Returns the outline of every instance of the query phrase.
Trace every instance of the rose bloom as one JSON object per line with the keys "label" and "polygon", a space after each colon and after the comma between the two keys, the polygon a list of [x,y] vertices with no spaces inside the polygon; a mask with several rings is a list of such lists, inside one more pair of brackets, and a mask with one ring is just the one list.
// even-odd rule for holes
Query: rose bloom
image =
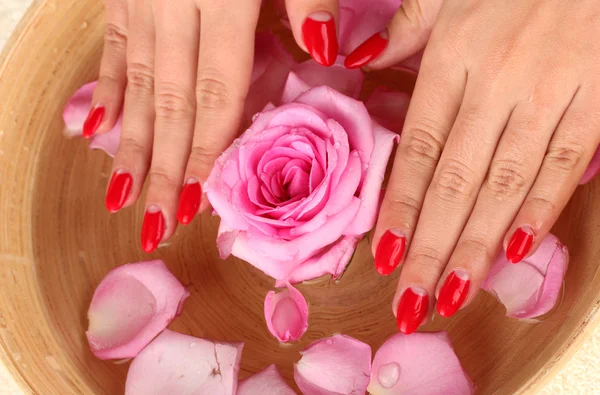
{"label": "rose bloom", "polygon": [[364,104],[327,86],[308,87],[293,71],[289,76],[282,97],[283,104],[277,107],[270,105],[254,117],[252,125],[217,161],[204,187],[209,201],[221,220],[217,243],[223,259],[231,254],[248,262],[274,278],[281,281],[298,282],[318,277],[330,273],[335,278],[342,274],[351,257],[358,240],[373,227],[378,211],[382,184],[389,157],[398,135],[386,129],[372,120]]}

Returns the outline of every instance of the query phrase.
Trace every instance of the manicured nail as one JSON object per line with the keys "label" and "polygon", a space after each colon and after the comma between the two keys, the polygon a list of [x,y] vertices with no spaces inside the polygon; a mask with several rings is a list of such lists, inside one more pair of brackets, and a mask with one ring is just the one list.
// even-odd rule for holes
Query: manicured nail
{"label": "manicured nail", "polygon": [[387,32],[383,31],[375,34],[368,39],[347,56],[344,62],[345,68],[354,69],[362,67],[371,62],[375,59],[380,56],[387,46],[389,40]]}
{"label": "manicured nail", "polygon": [[334,64],[338,53],[338,45],[335,21],[332,15],[327,12],[321,11],[312,14],[306,18],[302,27],[302,31],[304,43],[308,51],[315,61],[324,66],[330,66]]}
{"label": "manicured nail", "polygon": [[440,315],[444,317],[450,317],[458,311],[466,299],[470,288],[470,282],[468,273],[462,270],[456,270],[448,275],[440,291],[437,304],[437,310]]}
{"label": "manicured nail", "polygon": [[91,109],[85,122],[84,121],[83,129],[82,133],[83,137],[88,138],[92,136],[96,131],[100,125],[104,117],[105,113],[105,107],[95,107]]}
{"label": "manicured nail", "polygon": [[529,252],[533,243],[533,233],[530,229],[523,227],[519,227],[514,233],[508,244],[506,251],[506,259],[512,263],[517,263],[521,261]]}
{"label": "manicured nail", "polygon": [[405,334],[410,334],[417,330],[423,321],[427,313],[429,304],[427,292],[424,289],[416,287],[412,287],[407,289],[406,290],[400,300],[397,311],[397,324],[399,331]]}
{"label": "manicured nail", "polygon": [[393,230],[387,230],[381,238],[376,250],[375,259],[376,270],[382,275],[388,275],[393,272],[400,262],[403,256],[406,244],[406,240],[404,236],[400,234],[397,230],[391,229]]}
{"label": "manicured nail", "polygon": [[177,214],[177,219],[181,224],[186,225],[191,222],[197,213],[201,202],[202,190],[199,182],[195,179],[189,179],[184,186],[181,193]]}
{"label": "manicured nail", "polygon": [[161,241],[165,231],[165,224],[164,217],[161,210],[158,206],[150,206],[146,211],[144,218],[141,235],[141,242],[143,250],[148,253],[153,252],[158,246]]}
{"label": "manicured nail", "polygon": [[114,213],[121,209],[125,203],[131,190],[133,182],[132,176],[126,172],[118,170],[113,173],[107,191],[105,201],[106,206],[109,212]]}

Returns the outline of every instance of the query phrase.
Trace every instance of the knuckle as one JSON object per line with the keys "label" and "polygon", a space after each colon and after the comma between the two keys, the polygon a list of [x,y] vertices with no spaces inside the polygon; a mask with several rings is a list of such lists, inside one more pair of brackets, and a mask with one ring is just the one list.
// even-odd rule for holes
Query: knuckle
{"label": "knuckle", "polygon": [[429,21],[428,15],[422,7],[419,1],[413,1],[411,2],[404,2],[401,7],[400,11],[409,22],[413,26],[428,27],[433,24]]}
{"label": "knuckle", "polygon": [[524,190],[526,182],[525,180],[523,164],[511,159],[506,159],[504,160],[494,160],[491,165],[484,185],[491,194],[495,197],[501,199],[517,196]]}
{"label": "knuckle", "polygon": [[554,170],[570,173],[576,170],[581,164],[586,151],[585,147],[581,144],[573,141],[566,142],[551,144],[548,150],[544,161],[546,166]]}
{"label": "knuckle", "polygon": [[419,214],[421,210],[421,203],[417,200],[411,197],[404,193],[398,192],[391,190],[387,199],[387,209],[391,211],[394,214],[393,217],[398,218],[409,218],[414,219],[418,218]]}
{"label": "knuckle", "polygon": [[205,147],[210,146],[209,142],[206,146],[196,145],[192,146],[189,161],[189,166],[194,173],[204,174],[203,173],[211,169],[219,154]]}
{"label": "knuckle", "polygon": [[128,87],[136,94],[152,94],[154,90],[154,73],[153,68],[141,62],[131,62],[127,68],[127,73]]}
{"label": "knuckle", "polygon": [[106,44],[110,44],[114,48],[125,50],[127,42],[127,35],[126,30],[113,23],[107,23],[105,31],[105,40]]}
{"label": "knuckle", "polygon": [[163,88],[157,93],[155,107],[157,117],[170,120],[177,120],[188,119],[192,117],[195,111],[195,100],[191,95],[185,94],[185,90],[174,86],[167,88]]}
{"label": "knuckle", "polygon": [[464,254],[464,256],[468,256],[472,262],[481,262],[490,261],[494,258],[492,252],[490,248],[483,240],[476,238],[470,238],[461,241],[460,240],[455,250],[461,250]]}
{"label": "knuckle", "polygon": [[439,253],[432,248],[421,246],[417,246],[411,253],[410,258],[410,270],[413,276],[417,277],[426,283],[437,280],[440,274],[442,269],[445,265],[440,256]]}
{"label": "knuckle", "polygon": [[441,166],[437,177],[433,184],[434,192],[439,199],[452,202],[462,202],[468,199],[472,196],[474,189],[474,185],[472,180],[474,175],[472,171],[464,164],[457,160],[449,160]]}
{"label": "knuckle", "polygon": [[226,106],[231,102],[230,91],[227,85],[223,82],[221,78],[205,77],[197,79],[196,92],[197,105],[199,109],[205,109],[212,110],[222,108]]}
{"label": "knuckle", "polygon": [[557,212],[557,208],[555,203],[549,199],[543,196],[534,196],[529,196],[524,206],[526,207],[528,211],[535,213],[536,217],[541,218],[548,218],[553,216],[553,213]]}
{"label": "knuckle", "polygon": [[149,180],[151,185],[158,186],[162,188],[171,188],[175,189],[179,187],[180,183],[178,179],[174,173],[162,167],[153,166],[149,173]]}
{"label": "knuckle", "polygon": [[119,146],[118,152],[125,157],[129,158],[130,157],[136,157],[145,156],[148,151],[149,151],[149,147],[144,146],[139,140],[124,135],[121,139]]}
{"label": "knuckle", "polygon": [[443,148],[443,142],[434,136],[434,133],[430,132],[431,128],[424,125],[416,125],[407,132],[407,140],[403,150],[409,160],[419,163],[429,165],[435,165],[439,159]]}

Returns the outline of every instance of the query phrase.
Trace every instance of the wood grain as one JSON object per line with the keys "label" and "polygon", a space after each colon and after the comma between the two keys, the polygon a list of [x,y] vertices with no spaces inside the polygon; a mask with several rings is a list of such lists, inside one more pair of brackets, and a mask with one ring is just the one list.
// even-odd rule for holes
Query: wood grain
{"label": "wood grain", "polygon": [[[120,264],[150,258],[140,250],[138,237],[142,215],[140,205],[111,216],[102,205],[111,160],[102,153],[89,151],[82,140],[66,140],[62,135],[61,110],[74,89],[96,78],[102,48],[103,10],[100,0],[39,0],[30,10],[2,56],[0,68],[0,164],[0,356],[26,392],[44,395],[91,394],[122,394],[127,366],[94,360],[89,351],[84,333],[87,326],[85,315],[93,290],[108,270]],[[238,259],[220,260],[215,245],[217,219],[205,214],[188,227],[179,229],[169,245],[161,248],[150,257],[163,259],[192,292],[183,315],[171,326],[173,330],[218,340],[246,342],[240,377],[245,377],[275,362],[288,380],[292,378],[292,363],[299,359],[298,351],[317,338],[340,332],[355,337],[377,347],[396,330],[390,306],[398,274],[381,279],[375,271],[367,240],[362,241],[347,272],[337,284],[327,279],[299,287],[310,303],[310,328],[299,344],[283,348],[266,331],[262,310],[263,298],[274,282]],[[600,301],[600,183],[580,187],[553,230],[571,249],[571,263],[565,283],[565,295],[559,306],[535,326],[505,318],[503,308],[488,295],[480,295],[473,306],[447,321],[438,317],[424,330],[447,330],[466,369],[474,379],[481,394],[506,394],[534,392],[544,384],[582,344],[598,322]],[[369,80],[393,84],[399,77],[388,72],[371,76]],[[260,21],[263,28],[277,19],[267,12]]]}

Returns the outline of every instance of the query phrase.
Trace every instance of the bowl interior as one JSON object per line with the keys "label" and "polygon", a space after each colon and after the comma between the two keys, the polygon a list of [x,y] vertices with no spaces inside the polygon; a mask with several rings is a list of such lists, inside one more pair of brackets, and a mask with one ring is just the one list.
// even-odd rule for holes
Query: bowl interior
{"label": "bowl interior", "polygon": [[[3,170],[0,211],[7,224],[0,239],[0,290],[0,354],[26,387],[40,394],[122,394],[128,364],[97,361],[90,353],[85,336],[87,308],[95,287],[110,269],[123,263],[162,258],[173,272],[192,291],[183,314],[170,327],[176,331],[217,340],[245,342],[240,376],[245,377],[275,363],[286,378],[293,382],[293,363],[299,359],[299,351],[316,339],[342,332],[370,344],[374,351],[396,330],[390,305],[399,273],[383,279],[375,273],[368,238],[361,242],[345,275],[336,283],[328,278],[298,286],[310,303],[309,330],[299,343],[282,348],[266,329],[262,312],[264,295],[273,288],[273,281],[251,266],[235,258],[220,261],[215,243],[218,218],[205,214],[185,228],[180,227],[173,239],[149,257],[139,247],[142,208],[140,204],[110,216],[104,208],[104,194],[112,162],[105,154],[88,150],[85,141],[64,139],[62,132],[61,109],[72,92],[84,83],[95,79],[102,47],[103,11],[100,2],[91,0],[40,1],[34,6],[0,69],[0,97],[6,100],[0,113],[0,166]],[[540,385],[555,365],[559,365],[581,340],[598,308],[600,281],[600,182],[580,187],[553,230],[569,248],[572,255],[563,297],[558,307],[535,325],[504,318],[504,309],[489,295],[481,293],[473,305],[449,320],[436,317],[424,330],[448,330],[458,355],[482,394],[503,394],[520,392]],[[384,72],[372,78],[389,82],[398,76]],[[267,13],[263,18],[263,27],[277,19]]]}

